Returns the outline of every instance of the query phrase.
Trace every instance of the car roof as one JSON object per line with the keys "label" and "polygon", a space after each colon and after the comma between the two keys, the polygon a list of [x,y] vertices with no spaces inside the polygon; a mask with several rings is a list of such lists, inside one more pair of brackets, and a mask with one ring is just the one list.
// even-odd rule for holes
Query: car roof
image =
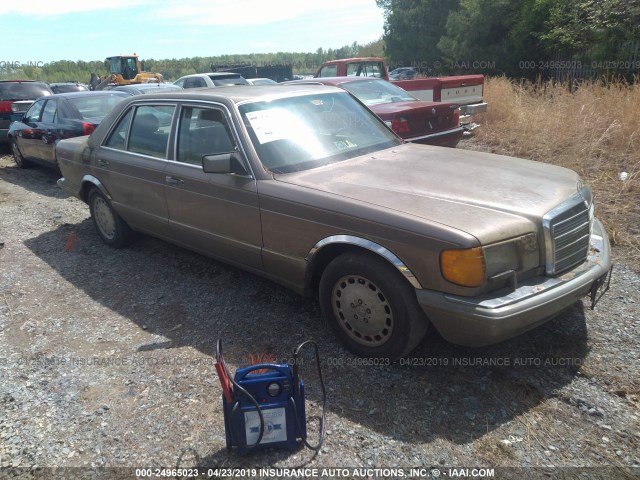
{"label": "car roof", "polygon": [[30,80],[23,80],[17,79],[19,80],[0,80],[0,83],[34,83],[47,85],[47,83],[42,81]]}
{"label": "car roof", "polygon": [[303,84],[291,85],[275,84],[277,85],[247,85],[205,88],[186,89],[182,91],[161,92],[146,94],[144,98],[136,97],[131,97],[130,102],[149,102],[155,99],[164,100],[172,98],[178,100],[192,100],[219,101],[225,103],[231,102],[237,104],[253,101],[270,100],[296,95],[325,93],[336,92],[345,93],[344,90],[332,86]]}
{"label": "car roof", "polygon": [[339,77],[319,77],[311,78],[307,79],[295,80],[289,82],[285,82],[285,84],[311,84],[318,83],[326,85],[332,85],[336,86],[344,83],[358,81],[382,81],[386,82],[386,80],[378,77],[356,76],[343,76]]}
{"label": "car roof", "polygon": [[233,72],[211,72],[209,73],[200,73],[185,75],[181,77],[180,78],[180,79],[184,78],[195,77],[219,77],[232,75],[230,76],[236,76],[240,77],[241,75],[239,73]]}
{"label": "car roof", "polygon": [[92,96],[111,95],[116,94],[125,98],[130,97],[125,93],[112,90],[104,90],[102,91],[90,91],[68,92],[55,94],[47,96],[48,99],[57,98],[74,98]]}
{"label": "car roof", "polygon": [[154,82],[149,83],[142,83],[116,86],[110,90],[113,91],[117,91],[133,89],[140,90],[144,89],[163,88],[168,88],[174,90],[182,88],[172,83],[163,83],[165,82],[159,84]]}

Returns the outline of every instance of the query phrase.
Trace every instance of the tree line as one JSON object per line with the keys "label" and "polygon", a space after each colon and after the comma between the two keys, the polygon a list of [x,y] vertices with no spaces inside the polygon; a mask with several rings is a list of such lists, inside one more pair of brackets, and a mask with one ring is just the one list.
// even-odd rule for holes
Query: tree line
{"label": "tree line", "polygon": [[[380,39],[366,44],[353,43],[336,49],[327,49],[319,48],[314,52],[285,52],[250,54],[226,55],[172,59],[158,59],[148,58],[144,59],[144,70],[161,73],[166,80],[171,81],[188,74],[211,72],[211,64],[247,64],[259,66],[287,64],[293,66],[293,74],[313,74],[322,63],[329,60],[359,56],[383,56],[383,41]],[[77,61],[61,60],[55,62],[31,64],[22,64],[18,62],[0,62],[0,79],[18,79],[37,80],[49,82],[60,82],[75,81],[85,83],[89,81],[91,73],[106,74],[107,70],[103,60],[87,61]]]}
{"label": "tree line", "polygon": [[384,39],[386,56],[391,63],[417,66],[427,70],[439,70],[443,73],[465,73],[468,69],[485,70],[477,73],[504,74],[509,76],[534,78],[549,69],[587,58],[590,66],[618,69],[622,73],[640,73],[640,0],[375,0],[385,13]]}

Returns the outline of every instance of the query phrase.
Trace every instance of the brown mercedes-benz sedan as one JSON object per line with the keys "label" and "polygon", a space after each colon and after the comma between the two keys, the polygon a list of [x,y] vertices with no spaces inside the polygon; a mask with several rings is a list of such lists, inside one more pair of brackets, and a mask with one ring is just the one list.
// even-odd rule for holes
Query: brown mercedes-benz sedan
{"label": "brown mercedes-benz sedan", "polygon": [[287,86],[245,86],[138,96],[124,101],[109,114],[91,136],[60,141],[56,152],[63,175],[58,185],[88,203],[98,233],[104,242],[118,249],[133,241],[135,231],[146,233],[255,272],[303,294],[318,295],[323,315],[346,346],[358,355],[397,358],[410,352],[423,338],[430,323],[449,341],[475,346],[496,342],[536,327],[590,293],[595,300],[610,274],[610,250],[606,233],[594,214],[591,192],[573,171],[545,164],[489,154],[406,143],[349,93],[334,87],[295,85]]}

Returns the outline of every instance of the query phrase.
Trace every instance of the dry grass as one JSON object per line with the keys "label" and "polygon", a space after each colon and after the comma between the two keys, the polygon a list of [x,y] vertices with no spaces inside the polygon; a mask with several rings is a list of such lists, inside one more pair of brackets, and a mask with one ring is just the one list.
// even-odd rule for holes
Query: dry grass
{"label": "dry grass", "polygon": [[[611,83],[595,82],[583,84],[572,91],[564,84],[552,83],[515,83],[503,77],[486,79],[485,98],[489,105],[489,111],[476,119],[482,126],[476,132],[476,148],[564,166],[577,171],[594,192],[597,204],[597,213],[608,229],[612,243],[631,247],[640,255],[640,84]],[[623,182],[619,175],[627,171],[628,178]]]}

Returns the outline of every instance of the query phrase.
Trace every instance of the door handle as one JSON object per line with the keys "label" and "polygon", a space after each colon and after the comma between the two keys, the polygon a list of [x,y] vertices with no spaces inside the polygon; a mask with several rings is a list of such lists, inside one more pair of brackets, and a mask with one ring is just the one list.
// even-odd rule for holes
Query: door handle
{"label": "door handle", "polygon": [[171,176],[167,176],[166,175],[165,180],[168,185],[177,186],[182,186],[184,182],[183,180]]}
{"label": "door handle", "polygon": [[98,159],[98,163],[99,167],[106,168],[110,167],[109,166],[109,162],[106,160],[102,159]]}

